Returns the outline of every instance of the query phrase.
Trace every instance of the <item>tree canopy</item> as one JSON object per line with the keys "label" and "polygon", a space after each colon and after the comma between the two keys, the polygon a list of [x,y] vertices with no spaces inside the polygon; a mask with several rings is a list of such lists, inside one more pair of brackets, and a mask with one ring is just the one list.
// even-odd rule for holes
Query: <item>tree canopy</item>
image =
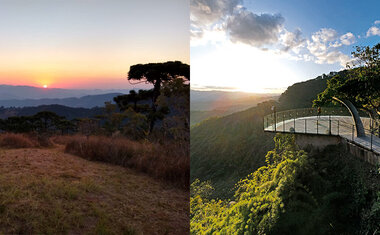
{"label": "tree canopy", "polygon": [[170,61],[162,63],[153,63],[132,65],[128,74],[128,80],[132,80],[149,83],[153,84],[153,89],[147,90],[139,90],[138,92],[131,90],[129,94],[116,97],[114,99],[121,111],[125,111],[129,109],[128,113],[131,114],[131,111],[145,115],[146,119],[149,123],[149,133],[151,133],[157,120],[162,120],[169,112],[169,108],[158,101],[158,98],[161,94],[161,87],[163,84],[177,84],[169,87],[173,88],[172,90],[167,87],[163,91],[165,96],[169,96],[172,94],[179,94],[181,90],[186,90],[185,82],[190,80],[190,66],[179,61]]}
{"label": "tree canopy", "polygon": [[368,112],[372,117],[380,115],[380,57],[379,53],[380,47],[380,43],[372,47],[367,46],[365,47],[356,47],[356,50],[352,54],[354,59],[351,65],[348,65],[348,69],[339,73],[327,81],[327,87],[323,92],[319,94],[317,98],[314,102],[314,105],[319,106],[329,104],[333,99],[335,97],[339,99],[346,99],[352,102],[355,106]]}
{"label": "tree canopy", "polygon": [[185,79],[190,80],[190,66],[179,61],[169,61],[164,63],[156,63],[140,64],[132,65],[128,74],[128,80],[133,80],[144,81],[148,83],[152,83],[154,86],[153,92],[154,91],[153,99],[154,103],[160,94],[160,89],[162,82],[171,80],[175,78],[182,77]]}

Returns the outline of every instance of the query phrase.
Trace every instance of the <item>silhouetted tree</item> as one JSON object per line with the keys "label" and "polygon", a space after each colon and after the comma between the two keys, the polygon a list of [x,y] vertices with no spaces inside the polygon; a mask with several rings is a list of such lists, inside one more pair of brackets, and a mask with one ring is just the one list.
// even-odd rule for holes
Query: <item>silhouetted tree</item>
{"label": "silhouetted tree", "polygon": [[3,121],[3,125],[2,129],[9,132],[23,133],[33,131],[35,128],[33,124],[32,119],[31,117],[27,117],[23,116],[19,117],[15,116],[16,117],[10,117]]}
{"label": "silhouetted tree", "polygon": [[[175,79],[181,79],[183,81],[190,80],[190,66],[179,61],[171,61],[163,63],[159,63],[139,64],[131,66],[128,75],[128,80],[132,80],[154,84],[152,90],[141,90],[137,93],[134,91],[130,91],[130,94],[116,97],[114,99],[122,111],[127,109],[132,106],[133,110],[136,112],[145,114],[149,123],[149,133],[151,133],[157,120],[162,120],[169,111],[168,107],[164,106],[158,107],[157,100],[161,93],[161,85],[165,82]],[[151,107],[148,109],[146,104],[137,104],[140,102],[146,100],[151,100]]]}
{"label": "silhouetted tree", "polygon": [[57,125],[57,129],[61,131],[61,134],[68,134],[70,131],[74,131],[75,129],[75,124],[72,122],[68,120],[64,119],[60,119],[56,124]]}
{"label": "silhouetted tree", "polygon": [[52,129],[56,129],[59,122],[64,119],[64,117],[58,116],[56,113],[48,111],[42,111],[33,116],[32,118],[34,126],[36,127],[38,132],[47,132]]}
{"label": "silhouetted tree", "polygon": [[131,66],[128,75],[128,80],[136,80],[145,82],[153,84],[154,88],[153,89],[153,102],[154,104],[160,94],[161,85],[163,81],[168,81],[174,78],[181,77],[185,79],[190,80],[190,66],[179,61],[170,61],[163,63],[159,63],[139,64]]}

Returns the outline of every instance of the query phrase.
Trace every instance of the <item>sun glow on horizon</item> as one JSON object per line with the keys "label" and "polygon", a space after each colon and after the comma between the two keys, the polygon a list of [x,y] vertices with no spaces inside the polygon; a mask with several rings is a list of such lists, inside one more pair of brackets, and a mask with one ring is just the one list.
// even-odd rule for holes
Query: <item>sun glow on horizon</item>
{"label": "sun glow on horizon", "polygon": [[252,93],[282,93],[288,87],[289,83],[293,83],[300,79],[300,75],[284,62],[283,55],[260,50],[246,45],[225,42],[220,46],[216,46],[209,53],[200,55],[196,58],[194,56],[191,62],[192,68],[192,79],[193,88],[198,88],[209,89],[238,91]]}
{"label": "sun glow on horizon", "polygon": [[48,85],[43,85],[44,90],[45,89],[48,88]]}

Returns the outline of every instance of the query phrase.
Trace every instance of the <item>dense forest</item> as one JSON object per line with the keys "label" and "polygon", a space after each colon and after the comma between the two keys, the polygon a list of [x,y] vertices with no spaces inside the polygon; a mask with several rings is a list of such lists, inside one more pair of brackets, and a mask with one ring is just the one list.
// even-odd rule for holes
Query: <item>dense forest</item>
{"label": "dense forest", "polygon": [[266,164],[239,182],[235,191],[234,199],[219,200],[210,198],[213,188],[209,182],[194,181],[191,187],[191,234],[211,234],[216,232],[223,234],[272,234],[376,234],[379,228],[380,214],[380,178],[379,169],[375,169],[351,155],[341,146],[331,146],[322,151],[306,151],[298,149],[294,142],[294,137],[290,135],[279,135],[275,137],[275,148],[265,156]]}

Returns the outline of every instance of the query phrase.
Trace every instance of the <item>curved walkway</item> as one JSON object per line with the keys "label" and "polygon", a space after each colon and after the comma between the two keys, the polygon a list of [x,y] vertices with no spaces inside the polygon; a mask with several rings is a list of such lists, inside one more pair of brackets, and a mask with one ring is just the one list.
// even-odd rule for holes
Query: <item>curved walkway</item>
{"label": "curved walkway", "polygon": [[275,122],[273,118],[268,121],[268,118],[264,120],[264,131],[270,132],[291,133],[307,134],[328,135],[339,136],[355,144],[365,148],[378,154],[380,154],[380,138],[370,133],[370,118],[361,118],[365,131],[366,136],[362,137],[358,137],[351,116],[329,116],[316,116],[300,117],[286,120],[279,118]]}

